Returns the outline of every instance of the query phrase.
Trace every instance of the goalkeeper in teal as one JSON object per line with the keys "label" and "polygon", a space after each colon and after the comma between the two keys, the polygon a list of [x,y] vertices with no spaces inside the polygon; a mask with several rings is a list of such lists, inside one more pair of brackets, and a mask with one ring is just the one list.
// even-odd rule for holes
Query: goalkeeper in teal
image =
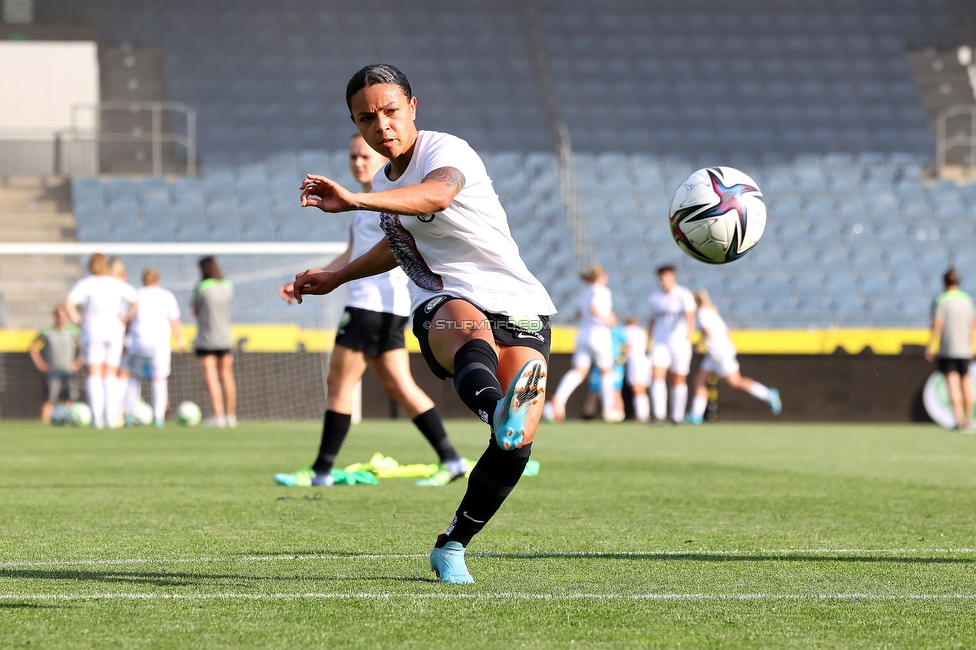
{"label": "goalkeeper in teal", "polygon": [[972,418],[974,405],[971,380],[968,373],[969,365],[973,358],[973,337],[976,330],[973,299],[959,288],[960,279],[955,267],[950,267],[943,277],[945,290],[933,300],[931,334],[925,358],[936,361],[938,369],[945,375],[957,429],[965,433],[974,433]]}

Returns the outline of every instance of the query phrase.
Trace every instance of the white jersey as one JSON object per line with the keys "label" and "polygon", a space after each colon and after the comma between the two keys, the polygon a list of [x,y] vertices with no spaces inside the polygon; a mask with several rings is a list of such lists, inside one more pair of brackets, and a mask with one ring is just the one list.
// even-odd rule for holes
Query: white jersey
{"label": "white jersey", "polygon": [[129,330],[131,341],[129,345],[129,354],[151,357],[164,352],[168,353],[171,349],[170,341],[171,335],[171,321],[180,319],[180,309],[173,293],[159,286],[155,285],[137,289],[138,308]]}
{"label": "white jersey", "polygon": [[430,131],[419,131],[411,161],[401,177],[394,181],[389,180],[386,166],[377,173],[372,184],[374,192],[419,184],[427,174],[439,168],[452,167],[463,173],[465,184],[448,207],[440,212],[417,217],[380,213],[380,224],[390,242],[391,249],[399,265],[416,286],[412,291],[412,309],[436,295],[452,295],[469,301],[485,311],[518,317],[555,314],[556,309],[542,284],[528,271],[510,231],[506,214],[499,201],[482,160],[466,142],[452,135]]}
{"label": "white jersey", "polygon": [[[580,318],[580,330],[599,328],[611,329],[607,323],[612,311],[612,294],[610,289],[604,285],[591,284],[581,295],[579,304]],[[593,314],[594,307],[599,317]]]}
{"label": "white jersey", "polygon": [[658,290],[649,297],[651,309],[651,316],[654,321],[652,334],[655,344],[665,344],[670,345],[689,340],[688,322],[686,312],[696,312],[696,304],[692,292],[683,286],[675,285],[668,293]]}
{"label": "white jersey", "polygon": [[[348,306],[381,313],[390,313],[400,316],[408,316],[410,312],[410,299],[407,276],[399,267],[388,272],[352,281],[347,284],[349,295]],[[379,213],[364,211],[355,211],[350,229],[350,261],[357,259],[367,252],[386,235],[379,225]]]}
{"label": "white jersey", "polygon": [[700,307],[697,312],[697,318],[699,326],[703,331],[707,330],[704,342],[707,354],[718,359],[723,359],[736,355],[736,349],[729,336],[728,327],[716,309],[709,307]]}
{"label": "white jersey", "polygon": [[646,359],[648,348],[649,337],[646,329],[635,324],[625,326],[625,332],[628,349],[628,360],[639,359]]}
{"label": "white jersey", "polygon": [[120,342],[124,335],[125,327],[122,319],[125,315],[130,305],[136,301],[136,290],[130,285],[109,275],[91,275],[77,281],[68,294],[67,300],[82,309],[82,338],[91,341],[109,341],[117,338]]}

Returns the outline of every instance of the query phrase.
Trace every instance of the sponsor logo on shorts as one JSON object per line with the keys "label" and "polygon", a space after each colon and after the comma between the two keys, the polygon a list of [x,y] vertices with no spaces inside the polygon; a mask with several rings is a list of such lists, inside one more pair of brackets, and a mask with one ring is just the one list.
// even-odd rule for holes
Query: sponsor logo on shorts
{"label": "sponsor logo on shorts", "polygon": [[422,215],[418,216],[418,218],[421,222],[428,223],[432,222],[435,218],[435,214],[431,213],[433,214]]}
{"label": "sponsor logo on shorts", "polygon": [[516,338],[526,339],[531,338],[536,340],[540,342],[544,342],[543,336],[538,333],[520,331],[516,333]]}
{"label": "sponsor logo on shorts", "polygon": [[424,308],[424,312],[429,314],[439,305],[446,300],[446,296],[440,296],[433,299],[427,302]]}

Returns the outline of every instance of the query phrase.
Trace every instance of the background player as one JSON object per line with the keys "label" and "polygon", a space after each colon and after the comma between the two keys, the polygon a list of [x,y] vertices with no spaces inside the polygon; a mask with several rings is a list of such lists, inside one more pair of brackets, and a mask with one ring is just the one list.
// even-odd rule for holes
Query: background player
{"label": "background player", "polygon": [[700,289],[693,293],[697,308],[697,321],[703,333],[706,354],[695,377],[695,393],[690,414],[689,412],[684,421],[694,424],[702,424],[708,401],[707,376],[713,372],[728,383],[730,387],[746,392],[767,403],[775,416],[781,412],[781,401],[778,389],[768,387],[752,379],[743,377],[740,373],[736,349],[728,334],[728,328],[706,290]]}
{"label": "background player", "polygon": [[[107,377],[105,381],[116,381],[113,391],[122,396],[119,400],[118,404],[119,412],[113,416],[112,421],[117,424],[123,422],[126,414],[127,389],[130,375],[129,366],[129,357],[130,335],[128,329],[123,339],[123,352],[114,378]],[[118,280],[127,284],[127,266],[120,258],[112,256],[108,259],[109,269],[109,274]]]}
{"label": "background player", "polygon": [[[959,288],[960,279],[955,267],[950,267],[943,277],[945,291],[934,297],[932,308],[932,321],[930,341],[926,349],[926,359],[936,360],[938,370],[945,375],[949,391],[950,399],[957,424],[956,429],[969,433],[973,433],[973,396],[971,379],[968,372],[969,365],[973,357],[973,337],[976,330],[976,317],[972,298]],[[938,353],[935,352],[935,342],[939,342]]]}
{"label": "background player", "polygon": [[651,309],[650,330],[653,341],[650,355],[652,366],[651,389],[651,399],[655,421],[663,421],[667,416],[667,376],[670,371],[672,383],[671,419],[675,424],[683,422],[687,401],[687,381],[692,355],[691,337],[694,331],[696,306],[691,291],[676,283],[676,273],[673,266],[665,265],[656,269],[660,290],[653,292],[649,298]]}
{"label": "background player", "polygon": [[649,422],[651,409],[648,393],[648,385],[651,374],[651,365],[648,355],[648,347],[649,339],[647,330],[638,324],[636,317],[630,316],[627,320],[624,328],[626,339],[626,376],[633,394],[633,405],[635,418],[641,422]]}
{"label": "background player", "polygon": [[566,403],[573,392],[587,377],[592,363],[601,372],[600,395],[603,418],[608,422],[620,422],[624,413],[615,407],[613,369],[615,361],[611,332],[617,321],[612,309],[612,294],[607,285],[609,277],[601,265],[595,265],[580,275],[587,285],[580,297],[578,310],[580,325],[576,340],[576,347],[572,360],[573,367],[563,376],[551,400],[552,416],[557,421],[564,421]]}
{"label": "background player", "polygon": [[168,379],[171,367],[171,337],[176,339],[178,350],[182,352],[185,346],[180,319],[180,309],[173,293],[159,285],[159,272],[153,268],[146,268],[143,273],[143,287],[137,290],[138,308],[129,329],[128,368],[130,375],[126,403],[126,425],[132,425],[135,406],[141,391],[141,377],[151,381],[151,399],[155,427],[162,427],[168,400]]}
{"label": "background player", "polygon": [[54,325],[43,328],[29,348],[30,357],[36,368],[45,375],[47,391],[47,400],[42,404],[41,421],[49,424],[55,404],[61,399],[69,405],[78,398],[72,380],[74,374],[81,368],[82,362],[79,345],[80,332],[76,326],[68,322],[68,313],[62,304],[54,310]]}
{"label": "background player", "polygon": [[[417,485],[444,485],[467,474],[467,465],[451,444],[432,400],[416,383],[411,375],[409,356],[404,346],[404,331],[410,311],[409,280],[401,268],[397,267],[385,273],[348,282],[349,298],[336,337],[327,380],[328,398],[318,456],[312,465],[292,474],[276,474],[273,480],[285,486],[330,486],[333,481],[330,471],[350,428],[354,389],[362,377],[368,365],[372,366],[384,391],[401,406],[437,453],[441,464],[440,470],[432,477],[419,481]],[[384,238],[377,213],[361,210],[353,212],[349,244],[345,252],[330,263],[325,270],[334,271],[363,255]],[[349,165],[352,174],[364,192],[371,192],[373,175],[388,161],[368,146],[358,133],[349,141]],[[294,300],[293,281],[280,287],[279,294],[289,303]]]}
{"label": "background player", "polygon": [[439,536],[430,555],[430,565],[442,582],[473,583],[463,558],[467,544],[495,514],[520,479],[528,460],[543,406],[550,339],[549,317],[556,310],[543,286],[528,270],[512,237],[507,218],[480,157],[463,140],[445,133],[416,130],[416,99],[404,74],[391,65],[370,65],[357,72],[347,84],[346,101],[351,116],[369,146],[391,161],[373,178],[373,193],[351,193],[330,178],[308,175],[303,183],[302,205],[333,212],[363,209],[378,212],[386,237],[365,254],[335,272],[306,271],[295,278],[295,296],[326,294],[348,281],[385,272],[399,265],[416,284],[412,299],[413,329],[430,370],[442,380],[452,376],[459,398],[493,429],[490,442],[469,476],[466,492],[445,534]]}
{"label": "background player", "polygon": [[88,370],[86,381],[86,392],[96,428],[114,427],[121,408],[122,394],[116,377],[121,358],[126,324],[134,317],[137,306],[135,288],[109,275],[109,265],[104,255],[97,253],[92,255],[89,265],[90,275],[78,281],[68,293],[64,306],[72,322],[81,326],[82,353]]}
{"label": "background player", "polygon": [[222,271],[213,257],[208,256],[199,260],[202,278],[195,288],[192,301],[194,314],[198,322],[198,330],[194,345],[214,412],[214,416],[206,418],[206,426],[217,427],[237,427],[236,406],[237,396],[235,379],[233,374],[232,333],[231,307],[234,294],[233,283],[223,277]]}

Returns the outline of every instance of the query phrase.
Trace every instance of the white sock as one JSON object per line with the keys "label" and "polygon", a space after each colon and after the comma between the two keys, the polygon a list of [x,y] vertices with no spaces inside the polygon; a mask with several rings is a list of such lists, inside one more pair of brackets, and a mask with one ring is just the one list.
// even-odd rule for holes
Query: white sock
{"label": "white sock", "polygon": [[764,385],[754,381],[748,392],[757,398],[765,402],[768,402],[770,397],[770,389]]}
{"label": "white sock", "polygon": [[686,410],[688,391],[687,383],[672,386],[672,392],[671,396],[672,402],[672,408],[671,417],[673,422],[682,422],[684,418]]}
{"label": "white sock", "polygon": [[602,412],[604,416],[608,416],[616,411],[615,404],[615,384],[613,372],[609,372],[601,374],[600,392]]}
{"label": "white sock", "polygon": [[561,380],[554,394],[554,400],[559,407],[564,407],[570,396],[577,387],[583,382],[584,378],[583,374],[573,368],[566,373]]}
{"label": "white sock", "polygon": [[653,407],[653,411],[655,419],[662,420],[666,419],[667,409],[667,385],[665,381],[662,380],[658,381],[652,381],[651,388],[651,400]]}
{"label": "white sock", "polygon": [[106,423],[110,428],[116,425],[120,413],[121,399],[120,383],[115,375],[107,375],[104,380],[105,400],[105,413]]}
{"label": "white sock", "polygon": [[125,414],[128,416],[133,416],[135,407],[141,394],[141,388],[139,380],[135,376],[130,376],[127,389],[125,396]]}
{"label": "white sock", "polygon": [[88,376],[86,380],[86,388],[88,403],[91,409],[93,418],[93,423],[97,429],[105,426],[105,382],[103,377]]}
{"label": "white sock", "polygon": [[163,421],[168,399],[168,378],[162,378],[160,379],[155,379],[151,382],[152,386],[152,402],[155,421]]}
{"label": "white sock", "polygon": [[708,402],[707,397],[703,397],[696,395],[692,401],[691,414],[697,418],[703,418]]}
{"label": "white sock", "polygon": [[634,394],[633,403],[636,419],[641,422],[648,422],[650,415],[650,401],[648,396],[646,393]]}

